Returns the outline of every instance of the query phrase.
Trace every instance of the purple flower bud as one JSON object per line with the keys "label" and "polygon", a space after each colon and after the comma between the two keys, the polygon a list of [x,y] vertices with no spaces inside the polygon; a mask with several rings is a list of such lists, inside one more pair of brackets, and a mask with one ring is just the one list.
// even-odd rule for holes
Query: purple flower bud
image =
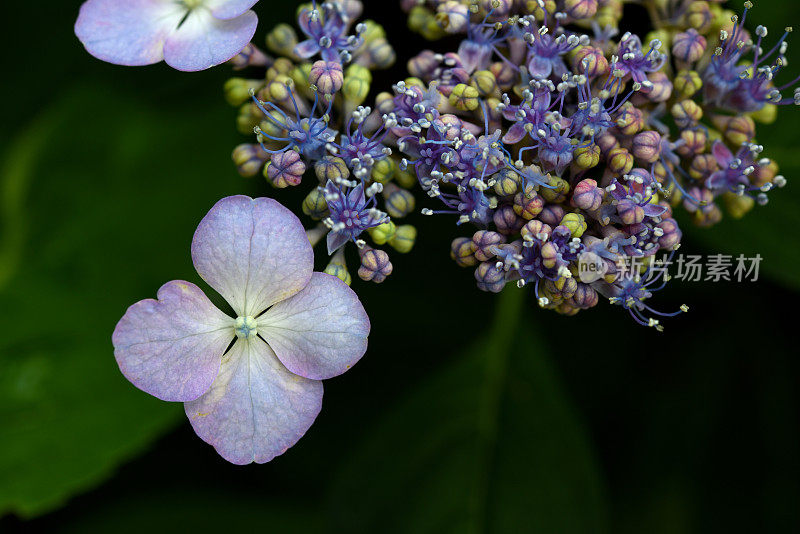
{"label": "purple flower bud", "polygon": [[680,138],[682,140],[682,144],[677,147],[677,152],[682,156],[687,158],[704,152],[707,144],[707,135],[704,129],[697,128],[693,129],[686,129],[681,131]]}
{"label": "purple flower bud", "polygon": [[393,266],[389,259],[388,254],[381,250],[373,249],[366,246],[359,251],[361,259],[361,264],[358,270],[358,276],[365,281],[372,281],[376,283],[382,283],[392,272]]}
{"label": "purple flower bud", "polygon": [[267,160],[270,155],[257,144],[241,144],[236,147],[231,155],[238,172],[244,177],[251,177],[257,174]]}
{"label": "purple flower bud", "polygon": [[293,150],[286,150],[286,151],[271,155],[271,161],[265,168],[265,172],[266,176],[276,188],[281,188],[299,185],[306,170],[306,166],[299,153]]}
{"label": "purple flower bud", "polygon": [[553,204],[548,204],[543,208],[538,217],[539,220],[553,228],[558,226],[566,213],[563,207]]}
{"label": "purple flower bud", "polygon": [[662,72],[654,72],[649,74],[648,78],[652,85],[650,89],[643,88],[642,92],[646,94],[649,99],[653,102],[664,102],[668,100],[672,94],[673,85],[668,76]]}
{"label": "purple flower bud", "polygon": [[478,230],[473,236],[472,241],[475,246],[474,256],[480,261],[488,261],[496,255],[495,246],[506,242],[505,237],[499,233],[485,230]]}
{"label": "purple flower bud", "polygon": [[480,5],[487,13],[491,11],[491,20],[500,20],[508,17],[513,3],[512,0],[480,0]]}
{"label": "purple flower bud", "polygon": [[638,134],[633,138],[632,151],[635,158],[645,163],[654,163],[660,158],[661,140],[661,136],[656,132],[652,130],[648,130]]}
{"label": "purple flower bud", "polygon": [[584,210],[591,211],[598,209],[602,203],[603,197],[603,191],[597,186],[597,182],[592,179],[584,179],[577,184],[574,189],[571,201],[571,205]]}
{"label": "purple flower bud", "polygon": [[459,266],[466,267],[476,265],[478,261],[475,256],[475,253],[477,248],[472,239],[465,237],[458,237],[451,242],[450,256]]}
{"label": "purple flower bud", "polygon": [[546,224],[539,220],[532,220],[525,224],[520,231],[522,237],[526,240],[538,239],[544,241],[548,239],[552,232],[552,228],[550,225]]}
{"label": "purple flower bud", "polygon": [[554,298],[566,300],[571,298],[576,293],[578,281],[573,277],[565,278],[567,277],[562,277],[555,280],[546,280],[544,288],[546,292]]}
{"label": "purple flower bud", "polygon": [[676,220],[671,218],[666,218],[656,226],[664,233],[659,237],[658,242],[659,246],[663,249],[672,250],[680,243],[682,237],[682,233]]}
{"label": "purple flower bud", "polygon": [[474,275],[476,279],[478,288],[483,291],[498,293],[503,289],[506,283],[505,276],[505,271],[497,266],[496,262],[487,261],[478,265],[475,271]]}
{"label": "purple flower bud", "polygon": [[595,137],[595,144],[599,147],[604,158],[607,158],[610,151],[620,146],[619,142],[613,134],[609,133],[605,133]]}
{"label": "purple flower bud", "polygon": [[581,73],[590,78],[606,75],[609,70],[609,64],[602,50],[596,47],[587,46],[577,50],[573,58],[573,64],[576,72]]}
{"label": "purple flower bud", "polygon": [[620,132],[625,135],[634,135],[642,130],[645,124],[643,112],[638,108],[627,102],[620,110],[616,117],[616,124]]}
{"label": "purple flower bud", "polygon": [[574,293],[569,300],[571,304],[578,308],[587,309],[595,306],[599,300],[598,294],[590,285],[578,282]]}
{"label": "purple flower bud", "polygon": [[495,77],[497,83],[500,88],[505,90],[513,86],[516,79],[516,72],[513,66],[505,62],[496,62],[490,65],[489,69]]}
{"label": "purple flower bud", "polygon": [[598,7],[598,0],[564,0],[564,12],[570,17],[577,20],[584,19],[588,19],[592,17],[596,14]]}
{"label": "purple flower bud", "polygon": [[515,213],[524,219],[530,220],[537,216],[542,211],[544,204],[544,200],[540,195],[535,194],[528,196],[522,192],[515,194],[513,208]]}
{"label": "purple flower bud", "polygon": [[678,59],[686,63],[692,63],[700,59],[706,51],[707,45],[706,39],[693,28],[691,28],[685,32],[677,33],[674,37],[672,51],[673,55]]}
{"label": "purple flower bud", "polygon": [[320,60],[313,63],[312,67],[309,74],[309,81],[316,86],[318,91],[322,94],[329,95],[336,93],[342,88],[344,80],[342,67],[341,63]]}
{"label": "purple flower bud", "polygon": [[645,214],[644,209],[635,201],[629,198],[625,198],[617,202],[617,213],[621,221],[625,225],[632,225],[640,223],[644,220]]}
{"label": "purple flower bud", "polygon": [[331,156],[326,156],[314,163],[314,169],[317,176],[321,183],[326,183],[330,181],[335,183],[339,183],[349,177],[350,172],[345,161],[339,157]]}
{"label": "purple flower bud", "polygon": [[454,34],[462,33],[467,29],[469,24],[470,14],[468,6],[454,0],[449,0],[440,4],[437,9],[437,19],[440,23],[442,27],[447,33]]}
{"label": "purple flower bud", "polygon": [[524,224],[524,220],[517,216],[512,205],[504,205],[496,210],[493,216],[493,220],[498,232],[507,235],[513,234],[521,228]]}

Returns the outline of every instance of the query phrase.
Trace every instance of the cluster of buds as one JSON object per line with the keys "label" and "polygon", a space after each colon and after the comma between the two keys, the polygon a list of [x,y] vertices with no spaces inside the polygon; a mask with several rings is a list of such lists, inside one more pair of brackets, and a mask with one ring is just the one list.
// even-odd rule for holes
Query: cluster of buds
{"label": "cluster of buds", "polygon": [[[773,161],[762,156],[763,147],[755,142],[755,124],[772,122],[778,105],[800,102],[800,89],[787,99],[781,93],[796,84],[777,85],[774,80],[784,64],[789,28],[767,52],[761,47],[768,30],[757,26],[754,41],[743,26],[752,4],[746,1],[741,19],[715,1],[641,0],[649,12],[652,32],[644,38],[616,30],[623,13],[623,0],[400,0],[409,15],[409,27],[430,40],[449,35],[463,36],[456,52],[423,51],[407,63],[411,77],[395,85],[393,94],[379,99],[378,110],[393,115],[399,150],[406,156],[400,167],[414,170],[423,191],[443,205],[438,209],[423,208],[423,214],[453,213],[459,225],[471,226],[470,234],[452,241],[451,256],[461,266],[473,268],[479,289],[498,293],[509,282],[533,286],[539,305],[569,315],[596,305],[602,296],[628,310],[638,323],[661,328],[656,316],[664,316],[645,303],[655,281],[666,282],[667,276],[648,276],[660,253],[669,255],[680,245],[681,233],[672,211],[684,208],[696,224],[706,226],[720,222],[723,206],[732,217],[741,217],[756,204],[766,204],[768,191],[786,184]],[[628,274],[616,267],[634,259],[642,269]]]}
{"label": "cluster of buds", "polygon": [[231,61],[236,69],[261,69],[265,74],[257,78],[232,78],[225,84],[226,96],[231,104],[239,107],[238,128],[244,134],[256,133],[256,142],[238,145],[233,152],[233,159],[241,175],[251,177],[261,173],[275,188],[297,187],[303,185],[305,175],[313,173],[311,189],[302,203],[302,212],[319,223],[306,232],[312,244],[326,243],[330,262],[324,271],[350,284],[352,279],[346,263],[345,250],[350,242],[357,248],[359,260],[358,276],[365,281],[382,282],[393,271],[388,253],[381,246],[406,254],[413,248],[417,229],[411,225],[395,223],[415,210],[415,199],[408,189],[417,182],[412,174],[399,172],[399,155],[393,154],[390,130],[396,125],[392,117],[364,105],[370,93],[373,70],[389,68],[395,62],[395,52],[387,41],[382,27],[371,20],[355,23],[364,8],[360,0],[332,0],[321,3],[315,2],[298,7],[298,24],[306,39],[302,40],[291,26],[281,23],[267,35],[265,52],[251,43]]}
{"label": "cluster of buds", "polygon": [[[595,305],[604,297],[628,310],[638,323],[662,328],[655,316],[667,316],[644,303],[652,295],[650,267],[679,247],[682,235],[672,211],[683,209],[697,225],[709,226],[721,221],[723,210],[740,218],[756,204],[766,204],[768,191],[786,183],[755,138],[755,124],[774,121],[778,105],[800,102],[800,91],[785,99],[782,93],[797,81],[778,87],[773,80],[784,64],[789,28],[768,52],[761,47],[768,30],[757,26],[755,42],[743,28],[751,3],[747,1],[741,19],[714,1],[644,0],[653,30],[643,38],[616,30],[623,13],[623,0],[400,0],[409,15],[409,27],[429,39],[460,35],[456,52],[424,50],[407,63],[409,77],[376,96],[374,109],[363,105],[370,90],[371,70],[391,66],[395,54],[375,22],[352,23],[363,10],[359,0],[338,0],[300,6],[297,21],[307,39],[301,41],[289,25],[279,25],[267,37],[267,49],[281,57],[274,59],[251,44],[232,61],[236,68],[265,67],[267,76],[255,80],[236,78],[226,84],[228,100],[242,107],[238,121],[241,132],[256,131],[258,143],[238,145],[232,157],[245,177],[261,172],[275,188],[298,186],[311,168],[317,178],[301,209],[321,224],[307,232],[313,244],[325,237],[331,259],[326,271],[350,283],[343,247],[352,242],[359,251],[358,277],[381,283],[393,269],[383,244],[403,253],[414,247],[416,228],[394,222],[416,210],[411,188],[417,184],[438,205],[421,209],[423,215],[450,214],[471,233],[452,242],[451,257],[461,266],[474,268],[479,289],[498,293],[506,284],[531,285],[539,306],[570,315]],[[633,260],[641,268],[631,275],[618,267]]]}

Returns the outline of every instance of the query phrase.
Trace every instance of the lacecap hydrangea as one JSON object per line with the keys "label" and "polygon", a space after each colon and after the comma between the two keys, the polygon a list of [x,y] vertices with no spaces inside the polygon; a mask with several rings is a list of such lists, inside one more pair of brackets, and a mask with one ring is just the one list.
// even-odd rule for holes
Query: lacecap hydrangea
{"label": "lacecap hydrangea", "polygon": [[769,191],[786,183],[756,140],[756,124],[773,122],[778,106],[800,102],[795,80],[778,81],[791,27],[767,47],[767,28],[758,25],[753,36],[744,28],[752,3],[745,2],[741,17],[714,1],[656,0],[645,2],[652,31],[642,36],[617,31],[625,6],[621,0],[402,0],[410,28],[430,40],[458,36],[456,48],[421,51],[407,62],[408,77],[376,97],[374,109],[359,107],[368,95],[370,69],[388,67],[395,58],[382,29],[372,22],[356,23],[362,3],[349,0],[301,6],[297,20],[305,39],[285,24],[277,27],[267,36],[267,46],[278,58],[247,50],[238,58],[240,66],[256,64],[267,69],[266,77],[255,80],[232,79],[227,86],[230,101],[242,105],[250,89],[256,96],[242,107],[238,121],[242,132],[255,128],[259,143],[238,146],[233,155],[242,175],[263,172],[275,187],[298,186],[307,167],[317,175],[301,209],[326,225],[308,231],[314,242],[325,234],[332,259],[327,271],[350,281],[341,246],[351,241],[361,253],[360,278],[381,282],[392,271],[387,253],[372,247],[388,244],[403,253],[411,248],[417,231],[396,221],[414,211],[413,182],[432,200],[422,214],[450,214],[466,234],[452,241],[449,253],[458,265],[474,269],[478,289],[499,293],[508,283],[531,287],[540,306],[570,315],[606,299],[627,309],[637,322],[662,329],[658,317],[681,313],[656,311],[645,301],[670,278],[664,270],[655,276],[660,256],[673,254],[683,237],[672,211],[684,209],[700,227],[717,224],[725,212],[741,218],[756,204],[766,205]]}
{"label": "lacecap hydrangea", "polygon": [[[689,310],[659,311],[648,300],[670,280],[664,262],[680,247],[682,234],[673,213],[683,209],[697,226],[712,226],[726,215],[740,218],[786,182],[756,139],[756,123],[772,123],[780,106],[800,103],[798,80],[782,79],[790,27],[774,40],[763,25],[747,30],[752,3],[746,1],[739,16],[715,0],[640,0],[649,17],[644,36],[618,30],[626,4],[621,0],[401,0],[410,28],[432,42],[448,36],[436,50],[421,50],[408,60],[403,79],[373,95],[373,71],[392,67],[397,57],[380,24],[360,19],[365,6],[358,0],[311,1],[298,7],[296,25],[280,24],[268,32],[264,50],[252,42],[257,23],[254,0],[87,0],[82,6],[74,31],[89,53],[109,63],[133,66],[164,62],[178,70],[195,71],[228,62],[243,74],[225,83],[227,101],[239,108],[238,129],[252,139],[233,150],[233,161],[242,176],[262,175],[274,188],[304,187],[301,210],[313,223],[305,225],[275,199],[224,198],[200,221],[191,252],[198,274],[231,305],[234,315],[222,313],[192,282],[172,281],[160,288],[157,298],[134,303],[118,324],[112,339],[120,370],[135,386],[164,400],[184,402],[194,430],[232,463],[265,462],[286,451],[305,433],[320,411],[323,381],[349,370],[366,352],[370,321],[354,292],[345,254],[358,255],[358,278],[382,283],[394,270],[388,253],[412,251],[418,230],[403,219],[414,212],[449,217],[464,233],[450,243],[450,255],[457,264],[473,270],[478,289],[497,293],[512,284],[529,290],[540,306],[569,316],[606,300],[625,309],[637,323],[661,329],[660,318]],[[324,273],[313,273],[313,247],[323,248],[329,258]]]}

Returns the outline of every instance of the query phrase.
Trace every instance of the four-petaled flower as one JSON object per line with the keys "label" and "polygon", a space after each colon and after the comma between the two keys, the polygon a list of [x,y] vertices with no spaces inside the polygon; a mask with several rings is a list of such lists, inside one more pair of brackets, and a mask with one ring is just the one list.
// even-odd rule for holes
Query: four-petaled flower
{"label": "four-petaled flower", "polygon": [[365,352],[370,325],[367,315],[355,293],[339,278],[313,271],[313,251],[302,225],[295,215],[273,199],[238,196],[221,199],[199,224],[192,243],[192,260],[200,276],[224,297],[237,315],[234,319],[216,308],[197,285],[182,281],[170,281],[158,290],[158,300],[147,299],[130,306],[113,333],[115,356],[123,374],[137,387],[163,400],[185,402],[185,411],[195,431],[227,460],[235,464],[264,463],[288,450],[307,431],[320,411],[323,392],[322,380],[341,374],[358,361]]}
{"label": "four-petaled flower", "polygon": [[257,25],[257,16],[249,9],[259,0],[88,0],[82,5],[74,32],[90,54],[109,63],[130,66],[150,65],[164,60],[173,68],[184,71],[199,71],[221,64],[238,54],[252,39]]}

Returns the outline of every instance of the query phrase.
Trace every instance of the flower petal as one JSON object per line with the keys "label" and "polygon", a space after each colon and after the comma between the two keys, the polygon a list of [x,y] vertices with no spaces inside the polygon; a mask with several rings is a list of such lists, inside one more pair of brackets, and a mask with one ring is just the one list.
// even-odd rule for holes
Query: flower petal
{"label": "flower petal", "polygon": [[213,16],[219,19],[232,19],[237,17],[242,14],[256,4],[259,0],[206,0],[204,6],[211,10]]}
{"label": "flower petal", "polygon": [[224,20],[215,18],[208,9],[199,8],[192,10],[179,29],[168,37],[164,46],[164,57],[167,64],[176,69],[183,71],[200,71],[225,62],[240,52],[252,40],[257,24],[257,17],[253,11],[247,11],[234,19]]}
{"label": "flower petal", "polygon": [[216,377],[223,354],[234,336],[233,320],[217,309],[196,285],[182,281],[171,281],[161,287],[157,293],[158,300],[150,299],[143,300],[131,306],[116,326],[112,339],[115,350],[115,357],[122,372],[136,387],[163,400],[170,401],[183,401],[194,400],[207,391]]}
{"label": "flower petal", "polygon": [[178,3],[162,0],[87,0],[81,7],[74,29],[76,35],[90,54],[104,61],[118,65],[135,66],[147,65],[159,62],[163,59],[164,44],[169,34],[176,29],[187,10]]}
{"label": "flower petal", "polygon": [[515,144],[520,141],[526,136],[527,132],[524,127],[519,121],[510,127],[508,131],[503,138],[503,142],[507,144]]}
{"label": "flower petal", "polygon": [[239,339],[224,359],[217,379],[207,393],[198,399],[185,404],[185,411],[197,435],[213,446],[222,457],[235,464],[264,463],[283,453],[303,436],[320,412],[323,392],[322,383],[292,374],[282,365],[268,345],[256,336],[250,340]]}
{"label": "flower petal", "polygon": [[320,48],[318,44],[312,39],[302,41],[295,46],[294,52],[298,57],[303,59],[307,59],[313,56],[319,52]]}
{"label": "flower petal", "polygon": [[310,282],[301,292],[273,306],[258,319],[258,332],[270,345],[280,360],[291,372],[307,378],[322,380],[341,374],[354,365],[365,353],[370,326],[369,318],[355,293],[341,280],[331,275],[315,272]]}
{"label": "flower petal", "polygon": [[350,236],[344,232],[334,231],[330,231],[327,236],[326,241],[328,254],[331,255],[343,246],[350,240]]}
{"label": "flower petal", "polygon": [[270,306],[300,291],[310,280],[313,269],[313,251],[301,222],[293,213],[273,199],[232,196],[220,200],[202,220],[195,233],[192,245],[193,262],[200,276],[224,297],[239,316],[255,316]]}
{"label": "flower petal", "polygon": [[732,153],[725,144],[718,140],[712,145],[712,153],[721,168],[724,169],[728,167],[734,158]]}

